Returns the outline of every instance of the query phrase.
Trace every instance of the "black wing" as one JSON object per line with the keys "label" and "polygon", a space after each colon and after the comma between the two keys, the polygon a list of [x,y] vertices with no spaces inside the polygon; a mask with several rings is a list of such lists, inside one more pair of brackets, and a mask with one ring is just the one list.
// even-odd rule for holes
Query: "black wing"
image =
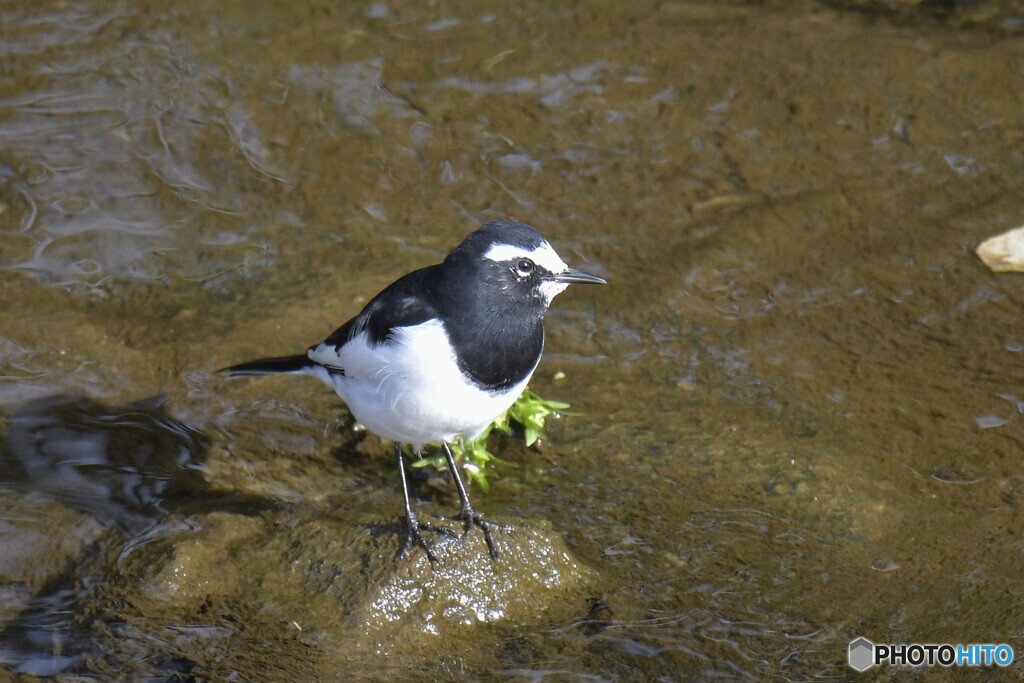
{"label": "black wing", "polygon": [[414,326],[423,323],[439,315],[429,300],[433,291],[432,283],[437,281],[437,266],[431,266],[408,274],[390,285],[370,301],[360,313],[340,327],[315,348],[331,345],[337,350],[361,332],[366,331],[371,344],[379,344],[389,340],[395,328]]}

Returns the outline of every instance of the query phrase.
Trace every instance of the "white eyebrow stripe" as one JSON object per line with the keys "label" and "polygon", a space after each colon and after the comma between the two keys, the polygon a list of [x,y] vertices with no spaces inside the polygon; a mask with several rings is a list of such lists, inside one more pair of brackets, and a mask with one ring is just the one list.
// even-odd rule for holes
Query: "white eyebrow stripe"
{"label": "white eyebrow stripe", "polygon": [[484,255],[488,259],[498,262],[506,262],[522,258],[528,258],[538,265],[553,273],[560,273],[569,268],[549,244],[545,243],[532,250],[520,246],[505,244],[497,244],[490,247]]}

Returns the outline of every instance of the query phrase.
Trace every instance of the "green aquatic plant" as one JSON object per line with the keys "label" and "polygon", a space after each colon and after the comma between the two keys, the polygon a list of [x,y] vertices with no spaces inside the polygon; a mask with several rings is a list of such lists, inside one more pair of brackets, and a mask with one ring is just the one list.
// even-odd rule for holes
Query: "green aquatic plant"
{"label": "green aquatic plant", "polygon": [[[492,475],[496,466],[515,466],[514,464],[497,457],[487,449],[487,440],[493,430],[506,435],[512,434],[514,424],[522,428],[525,445],[530,447],[541,437],[547,416],[558,415],[570,406],[567,403],[543,399],[527,388],[506,413],[496,419],[474,441],[458,440],[450,445],[457,463],[460,463],[468,479],[485,492],[489,489],[488,477]],[[418,468],[433,466],[442,470],[446,469],[447,465],[443,454],[436,454],[414,461],[411,466]]]}

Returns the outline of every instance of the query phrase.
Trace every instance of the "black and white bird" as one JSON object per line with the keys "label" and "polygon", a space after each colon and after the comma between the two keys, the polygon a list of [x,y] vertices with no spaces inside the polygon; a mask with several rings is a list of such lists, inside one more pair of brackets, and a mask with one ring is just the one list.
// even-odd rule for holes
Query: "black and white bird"
{"label": "black and white bird", "polygon": [[554,297],[574,283],[605,284],[602,278],[570,268],[534,227],[511,221],[490,221],[470,234],[439,264],[416,270],[395,281],[371,300],[360,313],[303,354],[252,361],[224,369],[232,376],[286,373],[314,375],[336,391],[356,419],[372,432],[394,442],[404,497],[407,533],[403,555],[414,541],[434,560],[420,530],[446,531],[419,521],[410,502],[401,444],[407,444],[418,454],[426,444],[439,444],[443,450],[462,505],[456,519],[464,521],[467,533],[475,525],[482,529],[492,556],[497,554],[491,535],[492,525],[473,509],[448,444],[459,436],[472,441],[511,406],[526,387],[541,357],[544,343],[543,318]]}

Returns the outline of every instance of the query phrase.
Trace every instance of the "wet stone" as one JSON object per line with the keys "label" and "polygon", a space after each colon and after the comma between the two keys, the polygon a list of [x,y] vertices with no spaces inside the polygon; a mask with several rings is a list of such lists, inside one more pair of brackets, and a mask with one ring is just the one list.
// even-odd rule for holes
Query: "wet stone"
{"label": "wet stone", "polygon": [[[482,532],[474,528],[462,539],[441,536],[432,549],[438,561],[433,565],[419,548],[395,560],[398,543],[397,524],[365,534],[358,546],[361,557],[370,560],[370,574],[374,579],[367,583],[352,612],[352,616],[361,630],[378,640],[377,648],[386,647],[387,635],[411,630],[434,635],[457,627],[506,621],[518,624],[528,624],[540,622],[568,598],[570,605],[574,596],[582,606],[585,597],[580,591],[587,588],[594,578],[593,572],[572,557],[561,538],[555,535],[548,522],[521,520],[508,530],[494,532],[494,543],[500,554],[498,559],[491,558]],[[352,589],[335,579],[329,590],[347,593]]]}
{"label": "wet stone", "polygon": [[237,562],[233,561],[238,552],[243,552],[245,544],[257,538],[261,528],[259,520],[236,514],[214,512],[204,516],[200,524],[196,520],[172,521],[159,524],[147,532],[143,548],[126,556],[120,567],[122,577],[131,580],[143,578],[138,584],[134,602],[140,606],[161,611],[160,605],[171,605],[179,612],[198,609],[212,595],[229,595],[240,579]]}
{"label": "wet stone", "polygon": [[90,544],[94,542],[102,531],[101,525],[91,517],[70,509],[58,502],[37,493],[24,493],[11,489],[0,489],[0,623],[4,623],[18,614],[39,590],[62,575]]}
{"label": "wet stone", "polygon": [[[478,627],[493,625],[519,626],[563,622],[585,612],[596,582],[596,573],[575,559],[547,521],[517,520],[508,530],[492,532],[501,557],[492,560],[481,530],[473,528],[464,538],[437,535],[432,550],[438,560],[433,565],[419,547],[398,558],[404,526],[400,521],[351,520],[336,512],[297,520],[285,514],[266,514],[257,518],[217,511],[201,517],[168,522],[120,560],[117,578],[99,594],[113,597],[118,613],[105,618],[131,621],[154,634],[182,623],[196,624],[207,613],[247,614],[247,628],[270,639],[296,639],[323,652],[325,657],[346,661],[357,652],[426,657],[474,633],[474,648],[479,649]],[[203,662],[217,656],[196,646],[169,654]],[[452,523],[452,530],[461,533],[461,524]]]}

